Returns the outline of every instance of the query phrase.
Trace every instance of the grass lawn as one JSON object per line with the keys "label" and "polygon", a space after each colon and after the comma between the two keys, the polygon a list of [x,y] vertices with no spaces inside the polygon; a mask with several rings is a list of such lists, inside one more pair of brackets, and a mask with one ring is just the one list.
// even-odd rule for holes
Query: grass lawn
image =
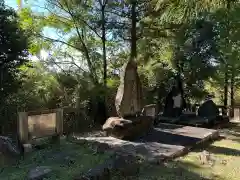
{"label": "grass lawn", "polygon": [[201,149],[201,148],[194,150],[187,155],[183,157],[177,158],[176,160],[159,165],[155,165],[143,164],[140,168],[140,172],[137,176],[133,177],[123,178],[119,177],[115,177],[115,179],[122,180],[122,179],[137,180],[211,180],[240,180],[240,124],[238,126],[223,130],[225,132],[226,138],[215,142],[206,147]]}
{"label": "grass lawn", "polygon": [[50,147],[27,154],[25,158],[18,161],[17,165],[0,166],[0,180],[25,180],[27,176],[30,169],[39,166],[47,166],[52,169],[51,176],[45,180],[68,180],[73,179],[74,175],[79,174],[86,171],[95,166],[105,161],[109,156],[108,154],[98,154],[96,153],[86,145],[80,145],[68,142],[66,140],[62,140],[60,146],[54,146]]}
{"label": "grass lawn", "polygon": [[[112,180],[122,180],[126,179],[131,180],[211,180],[209,179],[218,180],[239,180],[240,174],[240,123],[239,125],[223,130],[226,138],[222,139],[202,148],[198,148],[194,150],[187,155],[166,163],[159,165],[152,165],[145,163],[141,164],[140,171],[136,176],[130,177],[125,177],[118,175],[114,176]],[[61,143],[60,147],[55,146],[33,152],[27,155],[24,160],[20,159],[18,165],[1,167],[0,172],[0,180],[25,180],[30,169],[39,166],[49,166],[52,170],[51,176],[47,180],[71,180],[75,175],[86,171],[109,158],[109,154],[98,154],[91,149],[86,145],[80,145],[68,142],[64,140]]]}

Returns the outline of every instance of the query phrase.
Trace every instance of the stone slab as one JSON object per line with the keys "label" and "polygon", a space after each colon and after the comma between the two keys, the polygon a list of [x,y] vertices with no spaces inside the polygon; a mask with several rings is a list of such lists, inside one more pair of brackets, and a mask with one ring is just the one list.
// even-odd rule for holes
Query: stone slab
{"label": "stone slab", "polygon": [[197,127],[187,126],[172,124],[164,123],[159,123],[155,129],[159,132],[164,132],[179,135],[186,136],[190,138],[195,138],[202,139],[216,132],[218,132],[217,131],[213,129],[201,128]]}
{"label": "stone slab", "polygon": [[151,161],[159,161],[168,158],[173,158],[179,156],[187,151],[197,144],[219,136],[219,134],[217,130],[178,125],[169,124],[161,123],[149,133],[141,138],[134,141],[128,141],[122,140],[112,137],[75,137],[79,140],[84,140],[84,142],[94,142],[100,145],[104,144],[111,149],[124,153],[133,155],[141,157],[146,160]]}

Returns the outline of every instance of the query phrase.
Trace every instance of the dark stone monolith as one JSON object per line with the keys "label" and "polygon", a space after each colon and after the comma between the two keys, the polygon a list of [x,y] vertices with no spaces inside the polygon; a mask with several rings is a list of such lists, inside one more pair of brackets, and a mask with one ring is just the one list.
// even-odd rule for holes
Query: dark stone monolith
{"label": "dark stone monolith", "polygon": [[198,116],[202,117],[211,118],[217,117],[219,114],[219,110],[216,104],[210,99],[206,101],[199,107],[198,112]]}

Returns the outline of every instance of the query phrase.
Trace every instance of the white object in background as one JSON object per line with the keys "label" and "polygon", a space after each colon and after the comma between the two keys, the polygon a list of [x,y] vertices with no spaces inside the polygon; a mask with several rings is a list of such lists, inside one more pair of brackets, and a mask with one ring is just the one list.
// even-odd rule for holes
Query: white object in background
{"label": "white object in background", "polygon": [[24,149],[24,153],[25,151],[27,153],[32,151],[32,145],[30,144],[23,144]]}
{"label": "white object in background", "polygon": [[176,95],[178,96],[173,97],[174,104],[174,108],[180,108],[181,107],[182,99],[181,94]]}

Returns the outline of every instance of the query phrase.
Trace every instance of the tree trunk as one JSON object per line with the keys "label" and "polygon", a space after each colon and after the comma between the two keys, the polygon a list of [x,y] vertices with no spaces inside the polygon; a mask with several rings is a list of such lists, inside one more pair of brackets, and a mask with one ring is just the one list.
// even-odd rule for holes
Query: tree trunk
{"label": "tree trunk", "polygon": [[232,67],[231,78],[230,90],[231,89],[230,91],[231,95],[231,106],[230,117],[233,118],[234,116],[234,102],[235,104],[234,99],[234,92],[235,78],[234,70]]}
{"label": "tree trunk", "polygon": [[227,68],[226,68],[225,72],[225,76],[224,79],[225,77],[224,84],[224,110],[223,115],[227,115],[227,111],[228,99],[228,75]]}
{"label": "tree trunk", "polygon": [[[228,86],[229,88],[228,81],[229,77],[228,76],[228,64],[226,63],[225,71],[225,75],[224,79],[225,77],[224,84],[224,111],[223,115],[227,115],[227,111],[228,99]],[[230,7],[230,2],[231,1],[227,0],[227,4],[225,5],[227,5],[228,13],[229,15]],[[227,31],[229,28],[229,22],[228,20],[227,27]],[[228,41],[228,46],[230,42],[229,43],[229,38]]]}
{"label": "tree trunk", "polygon": [[136,44],[137,40],[136,29],[137,18],[136,9],[136,0],[132,0],[131,3],[132,7],[131,8],[131,18],[132,22],[131,35],[131,59],[133,59],[137,57],[137,48]]}
{"label": "tree trunk", "polygon": [[105,21],[105,6],[107,5],[103,4],[101,10],[102,27],[102,44],[103,60],[103,78],[104,86],[106,89],[107,79],[107,64],[106,60],[107,62],[106,57],[106,36]]}
{"label": "tree trunk", "polygon": [[105,9],[107,2],[107,0],[106,0],[102,2],[100,0],[101,8],[101,13],[102,31],[102,38],[101,36],[102,43],[103,61],[103,81],[104,87],[103,102],[99,102],[98,105],[98,110],[102,111],[103,119],[100,121],[104,122],[106,122],[105,121],[107,117],[107,91],[106,93],[107,87],[107,66],[106,49],[106,30],[105,26],[106,22],[105,17]]}

